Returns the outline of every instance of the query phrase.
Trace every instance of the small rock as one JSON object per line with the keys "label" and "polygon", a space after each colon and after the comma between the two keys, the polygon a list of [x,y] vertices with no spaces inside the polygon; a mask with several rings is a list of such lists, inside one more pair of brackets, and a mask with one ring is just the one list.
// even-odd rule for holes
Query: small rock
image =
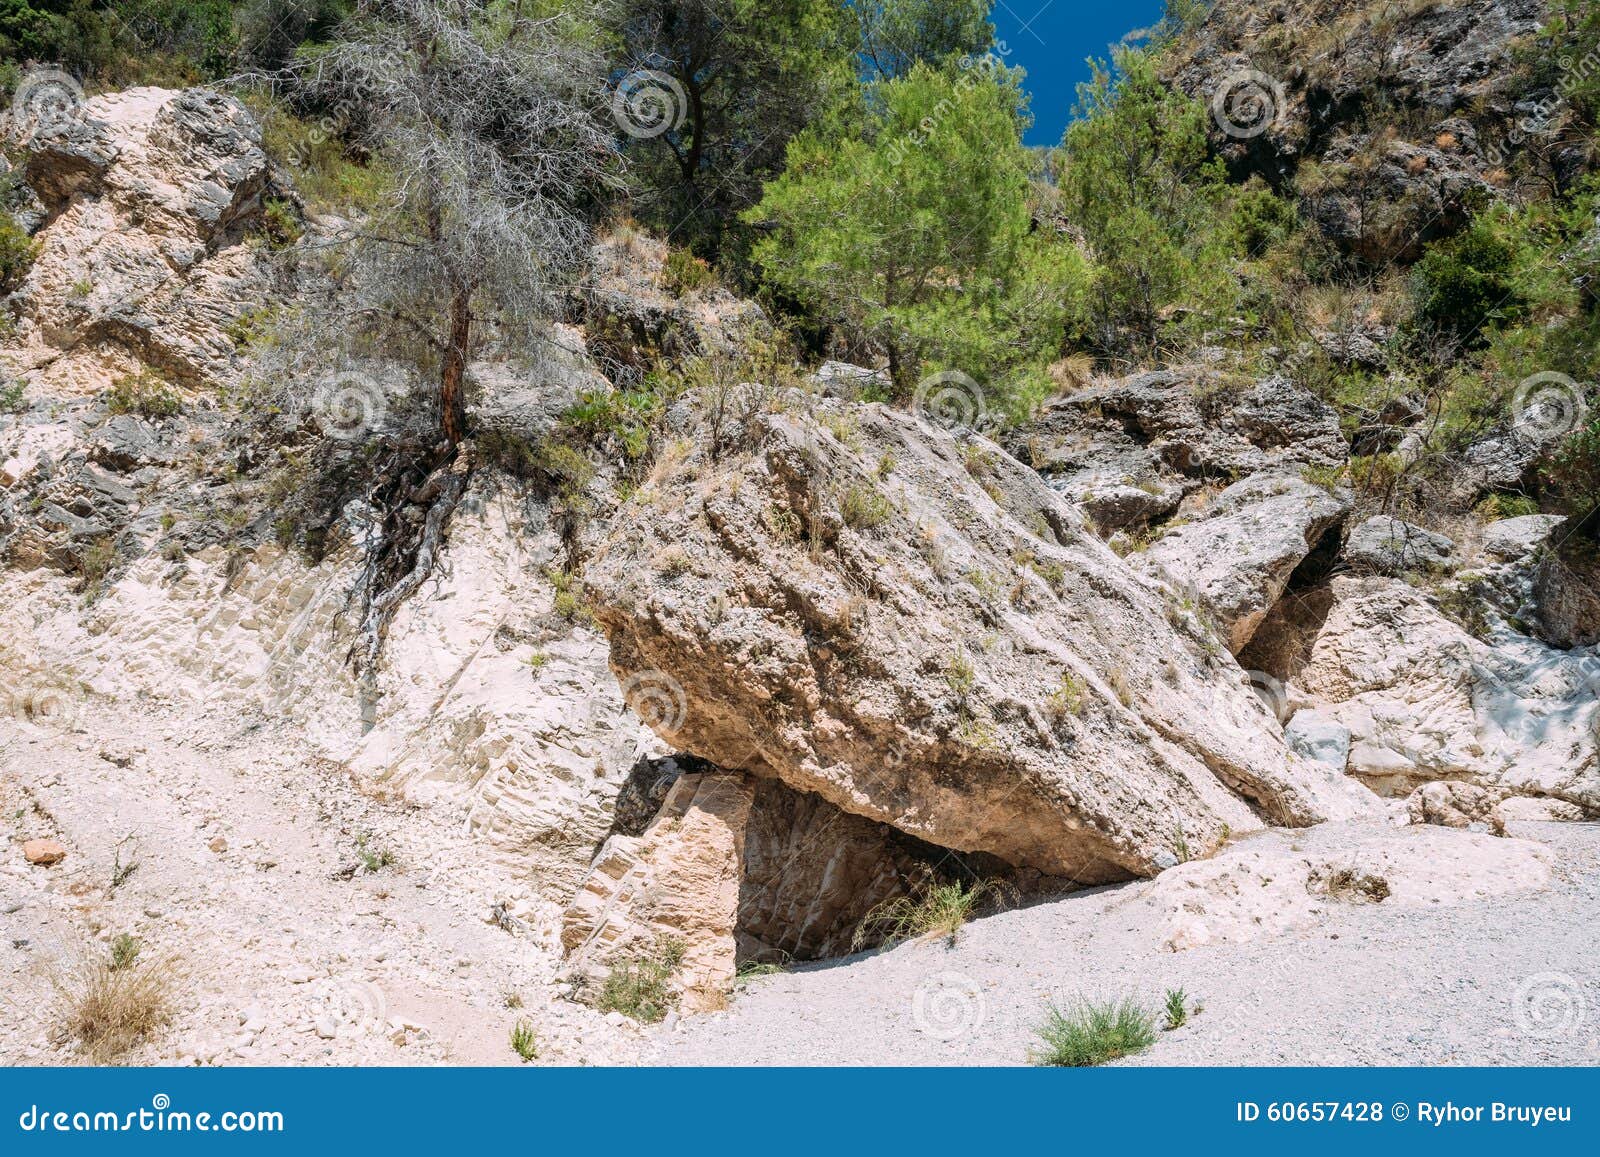
{"label": "small rock", "polygon": [[151,919],[161,919],[164,915],[163,909],[153,907],[148,907],[143,910],[144,917]]}
{"label": "small rock", "polygon": [[56,864],[65,858],[67,854],[66,850],[60,842],[51,838],[41,838],[25,841],[23,845],[23,855],[30,864],[45,866]]}
{"label": "small rock", "polygon": [[257,1015],[245,1021],[242,1026],[243,1032],[253,1035],[258,1034],[266,1029],[267,1023],[263,1017]]}
{"label": "small rock", "polygon": [[224,836],[216,836],[207,845],[210,851],[219,854],[226,852],[228,849],[228,843]]}
{"label": "small rock", "polygon": [[620,1012],[613,1011],[606,1014],[605,1020],[610,1025],[617,1027],[624,1027],[628,1022],[628,1018]]}
{"label": "small rock", "polygon": [[296,964],[285,970],[284,977],[292,984],[304,984],[314,979],[314,973],[308,966]]}
{"label": "small rock", "polygon": [[0,913],[8,915],[13,914],[22,910],[24,905],[21,901],[17,901],[10,904],[0,910]]}
{"label": "small rock", "polygon": [[327,1040],[334,1039],[337,1035],[337,1025],[333,1018],[328,1016],[318,1017],[315,1023],[315,1030],[318,1037]]}

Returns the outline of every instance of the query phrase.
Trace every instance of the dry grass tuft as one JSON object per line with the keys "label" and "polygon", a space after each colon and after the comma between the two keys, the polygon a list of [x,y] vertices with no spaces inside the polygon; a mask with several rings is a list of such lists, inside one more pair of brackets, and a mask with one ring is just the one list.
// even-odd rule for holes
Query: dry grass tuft
{"label": "dry grass tuft", "polygon": [[88,1064],[108,1064],[172,1020],[178,970],[173,957],[152,957],[140,963],[123,953],[116,957],[88,948],[66,971],[51,978],[61,1004],[58,1027],[59,1039],[78,1043],[82,1059]]}

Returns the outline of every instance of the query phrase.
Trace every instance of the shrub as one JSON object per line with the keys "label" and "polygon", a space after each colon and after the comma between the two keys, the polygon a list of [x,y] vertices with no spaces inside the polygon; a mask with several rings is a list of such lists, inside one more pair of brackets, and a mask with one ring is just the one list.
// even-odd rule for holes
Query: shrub
{"label": "shrub", "polygon": [[1186,994],[1181,987],[1166,990],[1164,1002],[1165,1028],[1169,1031],[1177,1029],[1187,1022],[1189,1014]]}
{"label": "shrub", "polygon": [[511,1032],[510,1043],[513,1050],[525,1063],[539,1058],[539,1049],[537,1035],[530,1022],[524,1019],[517,1021]]}
{"label": "shrub", "polygon": [[1593,537],[1600,537],[1600,527],[1596,526],[1595,511],[1600,508],[1600,416],[1596,416],[1570,436],[1541,466],[1541,475],[1563,511],[1576,519],[1583,520],[1580,525]]}
{"label": "shrub", "polygon": [[37,245],[20,226],[9,212],[0,209],[0,294],[10,293],[18,287],[32,265],[37,253]]}
{"label": "shrub", "polygon": [[118,378],[106,395],[107,407],[112,414],[132,413],[151,419],[160,419],[178,414],[182,407],[181,397],[165,379],[150,369],[144,368],[137,373]]}
{"label": "shrub", "polygon": [[86,1062],[105,1065],[170,1021],[174,1010],[175,967],[170,958],[155,958],[140,964],[125,955],[119,965],[114,946],[112,954],[85,953],[68,974],[52,978],[62,1005],[58,1030],[61,1038],[78,1042]]}
{"label": "shrub", "polygon": [[840,511],[845,523],[853,529],[870,529],[881,525],[890,519],[894,509],[885,497],[870,488],[853,486],[843,493],[840,504]]}
{"label": "shrub", "polygon": [[1461,235],[1430,247],[1415,269],[1413,289],[1415,309],[1409,328],[1418,335],[1434,333],[1447,335],[1458,345],[1472,349],[1486,344],[1489,335],[1485,332],[1491,324],[1513,321],[1523,314],[1528,303],[1515,282],[1516,248],[1497,233],[1491,222],[1479,220]]}
{"label": "shrub", "polygon": [[1071,672],[1066,672],[1062,675],[1059,686],[1046,698],[1045,709],[1051,719],[1058,722],[1070,716],[1078,716],[1084,704],[1087,685],[1082,678]]}
{"label": "shrub", "polygon": [[27,407],[24,395],[25,388],[23,382],[17,380],[0,385],[0,413],[19,413]]}
{"label": "shrub", "polygon": [[138,958],[141,948],[141,942],[129,933],[121,933],[112,941],[110,953],[110,967],[115,971],[122,971],[132,967]]}
{"label": "shrub", "polygon": [[612,969],[604,981],[596,1006],[601,1012],[616,1011],[644,1023],[658,1023],[677,1005],[677,996],[672,987],[672,979],[684,956],[683,942],[670,938],[662,938],[652,952],[638,956]]}
{"label": "shrub", "polygon": [[1154,1017],[1130,997],[1117,1001],[1098,1002],[1080,998],[1065,1010],[1053,1004],[1048,1007],[1045,1021],[1035,1030],[1045,1047],[1031,1055],[1035,1064],[1051,1066],[1084,1067],[1097,1065],[1145,1050],[1155,1041]]}
{"label": "shrub", "polygon": [[933,883],[917,896],[899,896],[875,907],[864,917],[853,936],[852,951],[871,944],[942,937],[952,946],[958,934],[990,887],[981,881],[968,885],[959,882]]}
{"label": "shrub", "polygon": [[716,284],[716,277],[710,266],[703,260],[683,249],[670,249],[663,266],[663,285],[672,293],[681,295],[702,290]]}

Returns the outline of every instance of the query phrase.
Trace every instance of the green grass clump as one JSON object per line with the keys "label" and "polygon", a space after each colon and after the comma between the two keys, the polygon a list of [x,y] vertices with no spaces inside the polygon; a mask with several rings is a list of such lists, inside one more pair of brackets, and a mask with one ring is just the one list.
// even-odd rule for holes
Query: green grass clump
{"label": "green grass clump", "polygon": [[529,1021],[522,1019],[515,1024],[511,1032],[510,1039],[511,1048],[525,1063],[539,1058],[539,1048],[537,1034]]}
{"label": "green grass clump", "polygon": [[952,945],[960,930],[971,917],[988,888],[983,882],[968,883],[933,883],[918,896],[898,896],[873,908],[862,921],[853,937],[852,951],[876,943],[891,943],[928,938],[943,937]]}
{"label": "green grass clump", "polygon": [[617,1011],[644,1023],[658,1023],[677,1005],[677,995],[672,986],[672,979],[684,956],[684,944],[676,939],[666,938],[659,942],[652,952],[636,957],[613,968],[604,981],[596,1006],[602,1012]]}
{"label": "green grass clump", "polygon": [[1165,1028],[1169,1031],[1177,1029],[1187,1022],[1189,1014],[1186,993],[1181,987],[1166,990],[1164,1002]]}
{"label": "green grass clump", "polygon": [[1045,1021],[1035,1030],[1045,1046],[1032,1055],[1033,1063],[1045,1066],[1081,1067],[1094,1066],[1142,1051],[1153,1044],[1156,1036],[1153,1016],[1130,997],[1117,1001],[1100,1002],[1082,999],[1065,1009],[1052,1004],[1048,1007]]}
{"label": "green grass clump", "polygon": [[852,487],[844,492],[840,504],[840,512],[846,524],[853,529],[870,529],[881,525],[889,520],[893,512],[893,507],[885,497],[873,490],[862,487]]}

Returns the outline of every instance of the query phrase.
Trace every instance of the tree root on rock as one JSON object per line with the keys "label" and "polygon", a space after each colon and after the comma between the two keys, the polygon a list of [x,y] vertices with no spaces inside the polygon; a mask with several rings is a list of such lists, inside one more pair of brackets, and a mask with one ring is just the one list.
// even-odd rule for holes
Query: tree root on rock
{"label": "tree root on rock", "polygon": [[463,495],[471,472],[470,450],[450,447],[430,454],[432,469],[413,461],[402,465],[405,447],[392,456],[367,498],[379,520],[366,546],[366,558],[361,577],[352,594],[364,606],[361,629],[347,656],[364,682],[373,679],[391,620],[401,604],[419,589],[435,570],[450,518]]}

